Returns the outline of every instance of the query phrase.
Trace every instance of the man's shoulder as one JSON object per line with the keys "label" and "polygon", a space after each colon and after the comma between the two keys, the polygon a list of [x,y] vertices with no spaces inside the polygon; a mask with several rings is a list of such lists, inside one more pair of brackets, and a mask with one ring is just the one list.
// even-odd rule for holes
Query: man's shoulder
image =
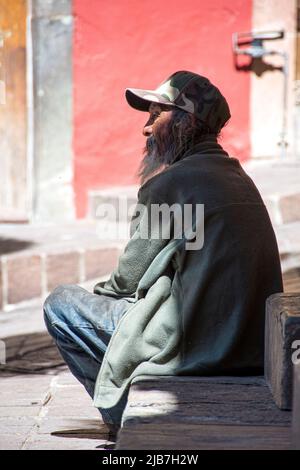
{"label": "man's shoulder", "polygon": [[151,194],[155,197],[164,197],[171,193],[181,192],[192,184],[194,186],[196,180],[200,185],[202,178],[204,181],[207,177],[207,172],[213,170],[210,170],[211,165],[206,161],[197,161],[197,155],[195,155],[193,159],[187,158],[178,161],[164,169],[163,171],[150,178],[147,182],[142,185],[139,190],[139,195],[146,197]]}
{"label": "man's shoulder", "polygon": [[[162,171],[150,178],[141,188],[145,189],[152,188],[159,189],[160,187],[173,182],[177,179],[182,178],[183,173],[190,171],[191,162],[187,159],[183,159],[174,163],[167,167]],[[199,171],[201,171],[201,167],[199,167]]]}
{"label": "man's shoulder", "polygon": [[178,166],[179,165],[174,164],[161,172],[152,177],[142,185],[139,189],[138,196],[139,200],[143,200],[154,199],[161,202],[164,202],[168,200],[171,193],[177,192],[179,188],[184,188],[183,168]]}

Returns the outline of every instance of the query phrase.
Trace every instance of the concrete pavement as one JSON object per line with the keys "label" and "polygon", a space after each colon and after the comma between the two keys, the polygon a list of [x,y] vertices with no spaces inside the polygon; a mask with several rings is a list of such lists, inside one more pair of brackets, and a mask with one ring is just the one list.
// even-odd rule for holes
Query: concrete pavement
{"label": "concrete pavement", "polygon": [[[82,385],[74,378],[61,358],[53,341],[47,332],[43,320],[41,299],[23,305],[11,311],[1,312],[0,319],[0,339],[4,342],[6,349],[6,365],[0,365],[0,449],[14,449],[18,450],[39,449],[63,450],[98,449],[108,448],[114,445],[109,439],[106,427],[103,423],[99,411],[93,406],[92,401]],[[94,282],[83,286],[91,291]]]}

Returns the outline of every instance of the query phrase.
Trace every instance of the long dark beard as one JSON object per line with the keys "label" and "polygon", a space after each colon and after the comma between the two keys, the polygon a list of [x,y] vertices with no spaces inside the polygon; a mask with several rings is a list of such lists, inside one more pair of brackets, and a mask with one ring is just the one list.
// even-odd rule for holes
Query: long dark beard
{"label": "long dark beard", "polygon": [[179,109],[172,111],[172,117],[166,128],[159,132],[154,136],[148,137],[143,152],[143,158],[139,167],[138,175],[142,184],[157,173],[181,159],[184,154],[196,143],[200,141],[206,135],[211,131],[201,123],[193,123],[191,114]]}

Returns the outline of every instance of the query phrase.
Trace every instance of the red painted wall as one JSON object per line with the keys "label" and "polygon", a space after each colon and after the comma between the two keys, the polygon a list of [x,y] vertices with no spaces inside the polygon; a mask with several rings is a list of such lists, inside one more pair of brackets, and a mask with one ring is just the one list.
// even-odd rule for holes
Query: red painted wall
{"label": "red painted wall", "polygon": [[184,0],[184,2],[172,0],[73,0],[75,21],[74,42],[74,184],[78,217],[83,217],[86,212],[88,190],[113,185],[137,184],[136,172],[141,158],[145,139],[142,135],[142,127],[147,118],[147,113],[135,111],[127,105],[124,94],[125,87],[154,88],[173,71],[187,69],[206,76],[220,88],[228,100],[232,114],[231,121],[223,132],[222,144],[231,155],[243,160],[249,157],[250,150],[249,127],[249,98],[250,74],[235,71],[231,45],[231,34],[236,31],[248,31],[251,27],[252,0]]}

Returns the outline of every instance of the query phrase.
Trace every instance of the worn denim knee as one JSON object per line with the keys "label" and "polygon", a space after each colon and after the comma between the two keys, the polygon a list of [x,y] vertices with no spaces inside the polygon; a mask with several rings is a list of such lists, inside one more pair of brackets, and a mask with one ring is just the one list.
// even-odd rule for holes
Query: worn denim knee
{"label": "worn denim knee", "polygon": [[[115,326],[130,304],[126,302],[91,293],[79,286],[63,284],[55,288],[45,301],[44,306],[44,316],[46,325],[50,334],[54,339],[61,354],[73,374],[85,387],[89,395],[93,398],[95,384],[107,346],[113,333]],[[120,416],[120,409],[112,410],[112,414],[106,410],[99,409],[104,421],[111,424],[118,424],[112,415]]]}

